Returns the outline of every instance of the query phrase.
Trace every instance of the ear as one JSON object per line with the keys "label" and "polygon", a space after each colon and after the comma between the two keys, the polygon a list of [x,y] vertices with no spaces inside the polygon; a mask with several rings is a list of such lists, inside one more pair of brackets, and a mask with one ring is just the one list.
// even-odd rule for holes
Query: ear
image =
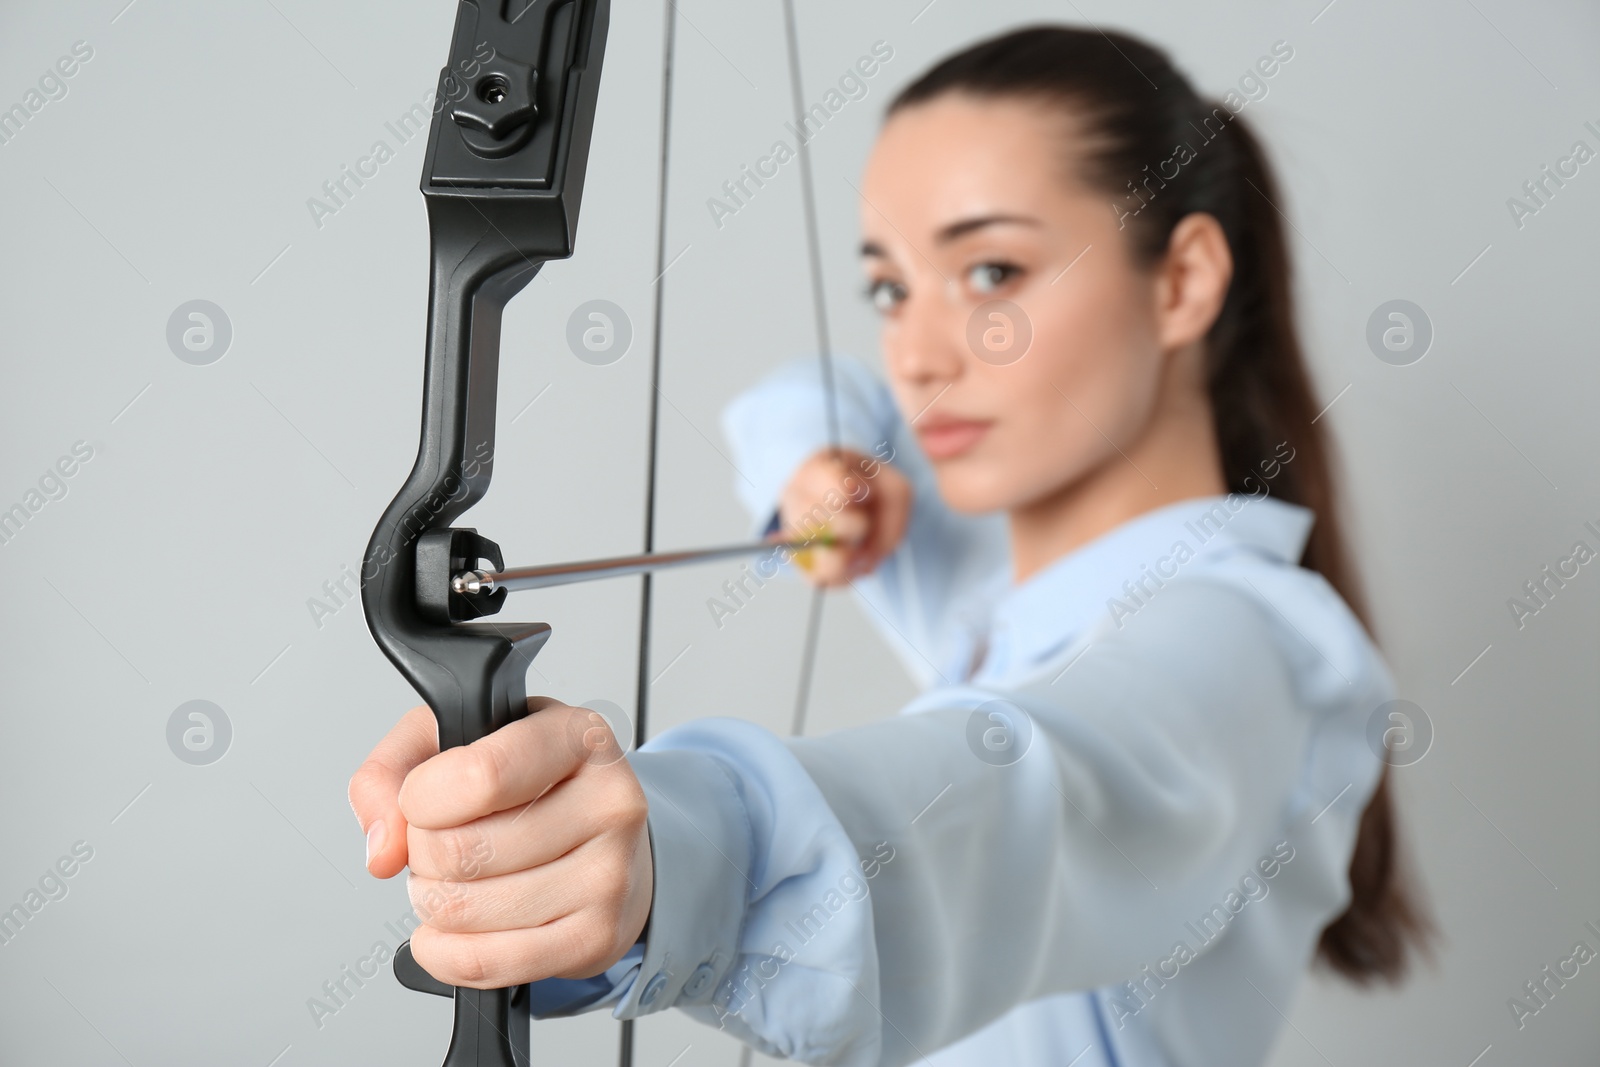
{"label": "ear", "polygon": [[1217,318],[1224,304],[1233,270],[1232,256],[1223,229],[1214,216],[1201,212],[1193,212],[1181,219],[1173,229],[1165,256],[1158,268],[1155,288],[1158,343],[1165,354],[1180,350],[1203,338]]}

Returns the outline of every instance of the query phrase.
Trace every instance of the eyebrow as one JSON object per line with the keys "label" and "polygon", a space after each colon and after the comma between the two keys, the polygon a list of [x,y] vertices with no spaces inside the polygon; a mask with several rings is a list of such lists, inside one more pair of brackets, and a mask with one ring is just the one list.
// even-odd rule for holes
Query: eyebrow
{"label": "eyebrow", "polygon": [[[1038,228],[1042,225],[1038,219],[1027,216],[1001,214],[976,217],[957,221],[942,228],[935,236],[936,244],[944,245],[977,230],[996,225],[1019,225]],[[886,250],[876,242],[869,240],[862,243],[860,253],[862,257],[886,258]]]}

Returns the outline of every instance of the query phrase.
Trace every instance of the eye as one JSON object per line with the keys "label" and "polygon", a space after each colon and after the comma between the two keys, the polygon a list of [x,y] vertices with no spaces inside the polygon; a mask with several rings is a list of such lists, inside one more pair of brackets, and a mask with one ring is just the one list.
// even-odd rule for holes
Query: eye
{"label": "eye", "polygon": [[968,272],[968,280],[974,290],[979,293],[992,293],[1021,273],[1020,268],[1008,263],[1000,262],[985,262],[973,266]]}
{"label": "eye", "polygon": [[889,279],[879,279],[868,283],[864,290],[863,294],[880,313],[891,312],[907,295],[904,286]]}

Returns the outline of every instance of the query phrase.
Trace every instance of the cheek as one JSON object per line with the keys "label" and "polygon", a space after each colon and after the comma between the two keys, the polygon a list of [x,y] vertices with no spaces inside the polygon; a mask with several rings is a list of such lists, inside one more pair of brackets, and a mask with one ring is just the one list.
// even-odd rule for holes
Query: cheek
{"label": "cheek", "polygon": [[1161,359],[1151,323],[1140,316],[1134,293],[1086,292],[1082,299],[1061,298],[1033,316],[1034,339],[1026,357],[1009,367],[985,368],[1005,416],[993,439],[988,474],[996,507],[1016,506],[1057,490],[1130,449],[1151,418],[1159,394]]}
{"label": "cheek", "polygon": [[1101,289],[1091,301],[1064,303],[1038,324],[1035,341],[1037,358],[1027,372],[1033,380],[1022,386],[1037,398],[1030,409],[1052,406],[1088,431],[1100,448],[1114,451],[1106,438],[1125,449],[1138,437],[1151,417],[1160,389],[1162,361],[1153,321],[1143,310],[1136,293]]}

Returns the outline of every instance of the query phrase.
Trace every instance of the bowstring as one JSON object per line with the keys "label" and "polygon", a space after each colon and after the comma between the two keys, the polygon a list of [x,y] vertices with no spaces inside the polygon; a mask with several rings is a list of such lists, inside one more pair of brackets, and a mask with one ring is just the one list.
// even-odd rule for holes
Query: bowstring
{"label": "bowstring", "polygon": [[[665,0],[664,15],[658,191],[652,343],[649,373],[650,396],[648,421],[643,553],[651,553],[655,546],[655,508],[658,460],[657,435],[660,407],[660,377],[666,260],[667,199],[673,78],[677,13],[674,0]],[[647,740],[650,645],[653,592],[653,574],[642,574],[636,679],[634,744],[636,749]],[[622,1021],[619,1044],[619,1067],[634,1067],[635,1030],[633,1018]]]}
{"label": "bowstring", "polygon": [[[659,161],[653,337],[649,375],[650,389],[643,552],[654,551],[657,468],[657,435],[666,259],[666,214],[677,10],[674,0],[666,0],[662,74],[660,157]],[[835,376],[823,284],[820,244],[811,160],[806,139],[797,137],[816,344],[824,389],[828,448],[837,455],[841,446]],[[825,594],[819,586],[811,594],[796,700],[791,721],[791,736],[802,735],[814,675]],[[642,575],[638,666],[636,682],[635,746],[642,745],[646,739],[649,685],[650,629],[653,587],[651,574]],[[782,0],[792,102],[797,130],[805,130],[805,110],[793,0]],[[634,1019],[622,1021],[619,1061],[622,1067],[634,1067]],[[750,1067],[752,1050],[747,1044],[741,1051],[740,1067]]]}
{"label": "bowstring", "polygon": [[[797,151],[801,181],[815,331],[820,369],[824,389],[829,449],[836,455],[840,452],[841,439],[830,331],[824,294],[821,251],[811,159],[805,135],[806,118],[799,49],[793,0],[782,0],[792,103],[797,135]],[[825,596],[824,590],[819,586],[812,590],[797,694],[791,722],[791,736],[800,736],[804,730],[815,668]],[[749,1063],[747,1055],[741,1060],[742,1067]]]}

